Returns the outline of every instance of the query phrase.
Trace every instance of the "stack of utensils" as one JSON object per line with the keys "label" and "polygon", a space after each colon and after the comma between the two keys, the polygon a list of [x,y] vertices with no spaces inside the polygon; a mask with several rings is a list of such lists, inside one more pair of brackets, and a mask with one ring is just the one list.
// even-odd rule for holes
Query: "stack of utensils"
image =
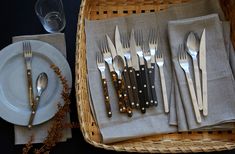
{"label": "stack of utensils", "polygon": [[156,63],[159,68],[161,79],[161,84],[162,92],[164,100],[164,109],[167,114],[169,111],[169,105],[167,97],[166,90],[165,79],[163,70],[164,60],[163,54],[158,47],[159,41],[158,29],[152,29],[149,34],[149,38],[147,42],[147,48],[143,39],[143,35],[141,30],[132,30],[131,34],[126,33],[120,35],[120,32],[118,26],[116,26],[115,31],[115,46],[107,34],[105,40],[101,42],[100,49],[101,52],[97,53],[97,65],[99,70],[100,70],[103,87],[106,110],[108,118],[112,116],[112,111],[109,99],[109,97],[106,77],[105,74],[105,69],[109,70],[112,81],[115,88],[118,99],[118,104],[120,113],[127,113],[130,118],[133,113],[133,109],[139,109],[141,113],[145,113],[147,108],[152,107],[157,107],[158,101],[156,94],[155,87],[155,71]]}
{"label": "stack of utensils", "polygon": [[[230,32],[229,23],[224,21],[224,16],[218,1],[209,0],[209,1],[200,0],[187,4],[170,8],[166,11],[154,13],[137,14],[135,15],[95,21],[86,20],[86,46],[88,77],[88,83],[90,98],[90,104],[93,115],[99,127],[102,137],[104,143],[110,143],[133,138],[158,134],[189,131],[220,130],[230,130],[234,128],[235,111],[235,84],[234,80],[235,64],[234,50],[230,38]],[[199,9],[192,11],[192,6]],[[204,6],[207,6],[206,11]]]}

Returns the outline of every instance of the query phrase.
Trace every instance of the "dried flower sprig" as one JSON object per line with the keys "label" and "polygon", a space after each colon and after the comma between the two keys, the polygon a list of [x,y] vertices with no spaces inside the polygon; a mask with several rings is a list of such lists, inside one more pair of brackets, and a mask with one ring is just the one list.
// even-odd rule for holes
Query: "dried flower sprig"
{"label": "dried flower sprig", "polygon": [[[61,93],[62,99],[64,100],[64,104],[62,107],[59,102],[58,105],[58,110],[53,119],[52,125],[48,131],[48,135],[43,142],[43,144],[39,149],[35,149],[34,152],[36,154],[47,153],[55,146],[57,142],[59,142],[63,134],[62,133],[63,130],[65,125],[65,118],[69,111],[70,100],[69,97],[70,89],[66,79],[62,74],[61,71],[56,65],[52,64],[51,67],[54,71],[57,76],[60,80],[61,83],[63,87],[63,89]],[[23,154],[27,154],[32,148],[32,146],[33,136],[23,149]]]}

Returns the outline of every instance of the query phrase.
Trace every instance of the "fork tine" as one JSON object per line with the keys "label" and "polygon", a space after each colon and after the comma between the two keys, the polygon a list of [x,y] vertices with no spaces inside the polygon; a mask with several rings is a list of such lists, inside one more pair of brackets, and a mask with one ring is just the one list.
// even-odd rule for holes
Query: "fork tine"
{"label": "fork tine", "polygon": [[27,42],[29,52],[31,53],[31,47],[30,42]]}

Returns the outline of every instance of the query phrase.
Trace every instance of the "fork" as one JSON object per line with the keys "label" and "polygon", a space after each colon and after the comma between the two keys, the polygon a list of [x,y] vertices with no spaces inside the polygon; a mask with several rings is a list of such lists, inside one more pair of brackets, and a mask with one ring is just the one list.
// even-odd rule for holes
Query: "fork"
{"label": "fork", "polygon": [[32,64],[32,59],[33,53],[32,55],[31,45],[29,41],[25,41],[24,43],[23,41],[23,54],[25,61],[26,71],[27,77],[28,93],[29,102],[31,109],[33,108],[34,104],[34,95],[33,91],[32,76],[32,69],[31,62]]}
{"label": "fork", "polygon": [[143,52],[142,47],[143,49],[143,35],[142,30],[136,30],[135,32],[136,48],[136,52],[139,58],[140,70],[140,75],[137,80],[141,80],[139,81],[141,89],[140,91],[139,89],[139,93],[142,92],[143,92],[143,96],[141,96],[138,98],[143,97],[143,101],[141,106],[141,110],[145,110],[146,107],[149,107],[150,102],[149,100],[150,98],[148,97],[147,84],[147,73],[145,63]]}
{"label": "fork", "polygon": [[156,55],[156,62],[159,68],[160,74],[161,86],[163,98],[164,106],[164,110],[167,114],[169,111],[169,106],[167,94],[165,79],[164,72],[164,59],[162,51],[161,51],[158,49],[157,48]]}
{"label": "fork", "polygon": [[111,107],[109,99],[108,91],[107,80],[106,82],[105,72],[106,68],[104,58],[101,53],[97,53],[96,62],[97,60],[97,65],[101,75],[102,83],[103,91],[105,102],[106,112],[108,117],[112,117]]}
{"label": "fork", "polygon": [[130,41],[127,33],[121,35],[121,41],[123,46],[123,50],[124,56],[127,62],[128,68],[128,72],[130,79],[130,81],[132,88],[133,95],[135,104],[131,104],[133,108],[134,107],[137,107],[138,109],[139,105],[138,89],[135,73],[135,69],[133,68],[131,56],[130,49]]}
{"label": "fork", "polygon": [[190,74],[189,67],[189,63],[186,51],[185,51],[183,46],[181,43],[179,46],[179,52],[178,57],[179,63],[182,69],[184,70],[188,84],[189,89],[191,97],[194,110],[197,122],[200,123],[201,123],[201,117],[197,101],[195,90],[193,86],[193,82],[191,77]]}

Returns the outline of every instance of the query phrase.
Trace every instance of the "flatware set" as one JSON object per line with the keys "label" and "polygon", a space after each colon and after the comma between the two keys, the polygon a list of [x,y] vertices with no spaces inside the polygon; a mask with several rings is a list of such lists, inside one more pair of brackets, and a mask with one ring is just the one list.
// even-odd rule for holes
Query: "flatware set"
{"label": "flatware set", "polygon": [[[132,30],[130,35],[127,33],[120,33],[118,26],[115,26],[115,39],[113,42],[107,34],[106,36],[106,40],[101,42],[101,52],[104,60],[107,64],[118,99],[118,105],[120,113],[127,113],[130,118],[133,114],[133,109],[139,109],[142,113],[146,113],[146,109],[153,106],[157,106],[158,102],[157,96],[155,88],[155,64],[157,63],[160,69],[161,78],[165,112],[168,113],[169,111],[165,83],[164,74],[162,75],[164,68],[164,60],[162,56],[163,54],[156,56],[157,54],[162,52],[158,51],[158,41],[159,37],[156,30],[152,29],[149,34],[149,38],[147,42],[148,46],[144,45],[143,33],[142,30]],[[105,77],[106,78],[104,74],[101,73],[102,83]],[[107,94],[108,90],[105,90],[104,95],[105,99]],[[100,69],[100,64],[97,62],[98,69],[102,72]],[[96,59],[100,59],[98,55]],[[111,115],[108,114],[109,118]],[[105,102],[106,106],[108,104]]]}

